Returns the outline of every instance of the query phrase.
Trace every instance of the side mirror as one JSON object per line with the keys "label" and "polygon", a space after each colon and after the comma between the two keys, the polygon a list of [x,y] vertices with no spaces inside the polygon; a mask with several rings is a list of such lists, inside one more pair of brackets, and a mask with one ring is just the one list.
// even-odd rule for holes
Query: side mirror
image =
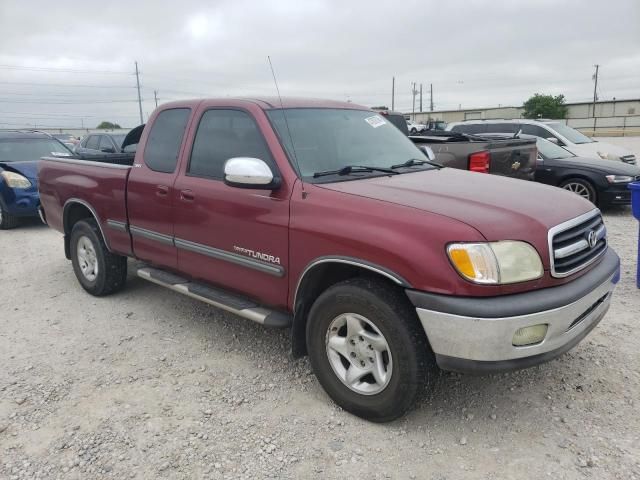
{"label": "side mirror", "polygon": [[115,153],[115,149],[112,147],[103,147],[105,148],[101,148],[100,151],[106,153]]}
{"label": "side mirror", "polygon": [[280,186],[280,179],[274,177],[272,170],[263,160],[255,158],[245,157],[236,157],[226,161],[224,167],[224,183],[230,186],[241,188],[274,190]]}
{"label": "side mirror", "polygon": [[560,142],[559,141],[556,137],[547,137],[546,140],[557,145],[559,145]]}
{"label": "side mirror", "polygon": [[429,146],[423,145],[418,147],[427,157],[430,161],[435,161],[436,157],[433,151]]}

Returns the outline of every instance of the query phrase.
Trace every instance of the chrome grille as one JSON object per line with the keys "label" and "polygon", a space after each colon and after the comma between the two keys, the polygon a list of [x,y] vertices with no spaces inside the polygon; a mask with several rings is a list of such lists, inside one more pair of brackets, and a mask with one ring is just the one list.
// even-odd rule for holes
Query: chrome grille
{"label": "chrome grille", "polygon": [[621,161],[626,163],[635,165],[636,163],[636,159],[635,155],[626,155],[620,157]]}
{"label": "chrome grille", "polygon": [[583,269],[597,260],[600,256],[604,254],[607,248],[606,228],[601,217],[599,210],[595,210],[552,228],[549,232],[549,241],[551,273],[555,277],[565,277]]}

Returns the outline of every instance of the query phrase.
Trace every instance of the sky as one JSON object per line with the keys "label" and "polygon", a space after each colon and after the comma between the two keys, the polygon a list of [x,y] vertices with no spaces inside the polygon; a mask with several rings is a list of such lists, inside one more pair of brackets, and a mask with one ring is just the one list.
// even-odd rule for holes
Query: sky
{"label": "sky", "polygon": [[[520,105],[534,93],[563,94],[568,102],[592,100],[594,64],[599,64],[598,99],[640,98],[640,0],[427,0],[399,2],[306,0],[266,1],[230,0],[196,1],[86,1],[0,0],[0,128],[25,127],[94,127],[104,119],[130,128],[140,123],[134,61],[139,64],[143,116],[145,121],[155,107],[154,90],[160,103],[183,98],[274,95],[276,90],[267,59],[270,55],[282,95],[346,100],[367,106],[391,106],[392,80],[395,76],[395,109],[409,112],[413,110],[412,82],[423,85],[423,110],[428,110],[431,83],[435,110],[513,105]],[[418,94],[415,109],[420,109]]]}

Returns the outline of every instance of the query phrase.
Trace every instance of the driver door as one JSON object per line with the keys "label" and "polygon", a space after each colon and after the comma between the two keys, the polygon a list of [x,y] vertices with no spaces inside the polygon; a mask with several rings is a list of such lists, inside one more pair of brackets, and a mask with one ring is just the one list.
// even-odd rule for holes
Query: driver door
{"label": "driver door", "polygon": [[239,292],[269,305],[286,306],[288,285],[285,275],[288,265],[288,247],[289,199],[284,188],[275,191],[232,187],[224,184],[224,164],[229,158],[242,157],[260,158],[269,165],[275,175],[279,175],[273,157],[255,120],[249,112],[241,109],[219,108],[203,108],[196,116],[199,120],[191,142],[191,151],[186,153],[182,168],[174,186],[176,211],[175,218],[175,242],[178,252],[178,269],[193,278]]}

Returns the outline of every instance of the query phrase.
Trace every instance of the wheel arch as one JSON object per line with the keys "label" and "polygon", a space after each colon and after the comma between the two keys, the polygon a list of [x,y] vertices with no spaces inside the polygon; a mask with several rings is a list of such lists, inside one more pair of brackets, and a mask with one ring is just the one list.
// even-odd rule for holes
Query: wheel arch
{"label": "wheel arch", "polygon": [[390,284],[402,288],[411,288],[410,283],[401,276],[386,268],[361,259],[339,256],[333,257],[321,257],[309,263],[302,272],[297,283],[293,298],[293,306],[294,316],[292,326],[292,351],[294,358],[302,357],[307,353],[305,336],[308,314],[315,299],[330,286],[350,278],[367,275],[379,278]]}
{"label": "wheel arch", "polygon": [[108,250],[111,251],[108,241],[102,229],[101,222],[99,217],[91,205],[87,202],[83,200],[75,198],[70,198],[65,203],[63,209],[63,218],[64,240],[65,255],[67,259],[71,259],[70,248],[70,235],[73,227],[77,222],[88,218],[92,218],[96,221],[98,228]]}

